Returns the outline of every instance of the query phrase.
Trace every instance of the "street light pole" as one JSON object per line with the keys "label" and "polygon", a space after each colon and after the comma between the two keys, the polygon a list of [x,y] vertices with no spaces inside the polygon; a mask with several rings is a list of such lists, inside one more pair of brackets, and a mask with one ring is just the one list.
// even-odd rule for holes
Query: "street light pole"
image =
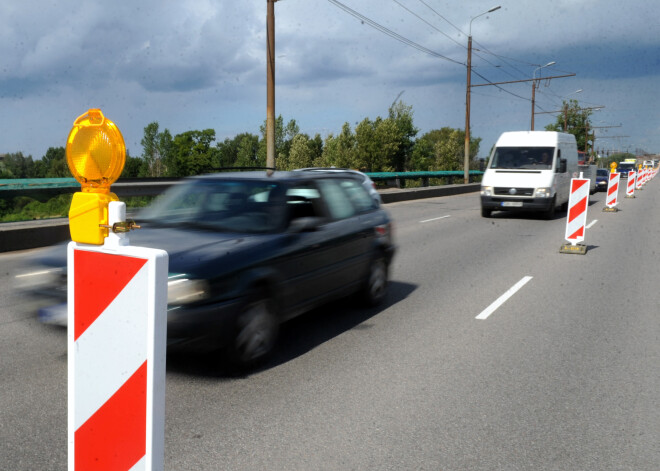
{"label": "street light pole", "polygon": [[532,88],[532,97],[531,104],[532,108],[531,119],[531,131],[534,131],[534,123],[535,105],[535,101],[536,79],[535,74],[536,76],[536,71],[549,66],[556,64],[555,60],[544,65],[536,68],[533,73]]}
{"label": "street light pole", "polygon": [[465,132],[464,155],[464,182],[465,184],[469,183],[470,144],[470,110],[471,106],[470,102],[471,74],[472,37],[471,34],[471,25],[473,20],[481,16],[496,11],[502,7],[498,5],[472,18],[471,19],[469,25],[468,46],[467,63],[467,75],[466,98],[466,117]]}

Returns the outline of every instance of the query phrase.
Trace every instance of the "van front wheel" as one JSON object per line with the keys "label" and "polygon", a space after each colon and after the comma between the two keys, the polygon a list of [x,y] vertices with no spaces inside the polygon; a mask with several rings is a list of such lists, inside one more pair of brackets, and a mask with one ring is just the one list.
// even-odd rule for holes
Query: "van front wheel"
{"label": "van front wheel", "polygon": [[491,217],[492,211],[493,210],[489,209],[482,207],[481,210],[481,216],[485,218],[487,218]]}
{"label": "van front wheel", "polygon": [[556,207],[556,197],[553,197],[553,199],[550,206],[548,210],[546,210],[544,214],[544,218],[549,220],[554,218]]}

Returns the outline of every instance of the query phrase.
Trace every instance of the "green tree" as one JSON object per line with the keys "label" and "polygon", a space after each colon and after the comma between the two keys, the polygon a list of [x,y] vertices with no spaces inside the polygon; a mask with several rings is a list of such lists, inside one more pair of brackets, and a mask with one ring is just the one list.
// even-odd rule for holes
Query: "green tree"
{"label": "green tree", "polygon": [[397,171],[405,171],[410,170],[409,166],[415,142],[415,137],[419,130],[414,126],[412,106],[406,105],[401,101],[397,101],[391,105],[388,111],[388,118],[393,121],[398,131],[399,143],[395,152],[391,159],[391,165]]}
{"label": "green tree", "polygon": [[144,127],[144,136],[141,142],[143,149],[142,157],[146,165],[142,170],[143,176],[154,177],[160,177],[168,174],[166,162],[173,162],[173,157],[172,155],[173,141],[170,131],[167,129],[159,133],[159,126],[158,122],[153,122]]}
{"label": "green tree", "polygon": [[146,168],[147,164],[144,159],[137,157],[131,157],[129,152],[127,149],[125,163],[120,178],[134,178],[144,176],[147,172]]}
{"label": "green tree", "polygon": [[245,134],[240,135],[240,139],[237,144],[235,161],[233,166],[240,167],[261,167],[265,166],[265,153],[262,158],[260,151],[260,142],[258,136],[245,133]]}
{"label": "green tree", "polygon": [[62,178],[73,177],[66,161],[66,153],[64,147],[50,147],[42,158],[37,173],[39,177]]}
{"label": "green tree", "polygon": [[562,108],[563,112],[557,116],[556,122],[545,127],[545,130],[549,131],[566,132],[574,135],[576,139],[578,149],[585,151],[587,145],[592,148],[595,135],[593,131],[590,131],[591,127],[590,117],[593,110],[582,109],[579,105],[578,101],[573,99],[563,101]]}
{"label": "green tree", "polygon": [[289,155],[286,164],[283,169],[291,170],[297,168],[305,168],[313,166],[314,158],[312,151],[312,149],[309,144],[310,140],[308,136],[304,134],[297,134],[292,140]]}
{"label": "green tree", "polygon": [[183,176],[198,175],[209,171],[213,168],[212,161],[215,154],[211,149],[211,145],[215,138],[215,132],[212,128],[201,131],[188,131],[175,136],[172,145],[172,163],[167,162],[168,174],[172,176]]}
{"label": "green tree", "polygon": [[434,146],[434,151],[435,161],[434,170],[461,170],[464,165],[464,135],[458,129],[452,129],[445,138],[436,142]]}
{"label": "green tree", "polygon": [[341,133],[336,138],[331,134],[326,138],[322,156],[323,166],[332,166],[344,168],[353,168],[357,167],[355,154],[356,140],[351,130],[350,125],[346,122],[342,127]]}

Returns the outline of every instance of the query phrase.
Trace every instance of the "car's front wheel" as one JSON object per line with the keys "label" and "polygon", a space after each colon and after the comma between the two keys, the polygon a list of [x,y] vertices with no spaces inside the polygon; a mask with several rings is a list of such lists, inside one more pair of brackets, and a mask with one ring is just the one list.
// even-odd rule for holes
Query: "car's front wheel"
{"label": "car's front wheel", "polygon": [[247,368],[254,366],[268,356],[274,348],[279,330],[279,324],[273,309],[273,303],[265,294],[260,293],[247,303],[236,323],[236,333],[233,341],[232,356],[237,366]]}
{"label": "car's front wheel", "polygon": [[370,306],[374,306],[380,304],[385,298],[387,294],[388,280],[388,268],[384,258],[380,256],[372,260],[369,270],[368,275],[365,281],[362,293],[362,296],[365,303]]}

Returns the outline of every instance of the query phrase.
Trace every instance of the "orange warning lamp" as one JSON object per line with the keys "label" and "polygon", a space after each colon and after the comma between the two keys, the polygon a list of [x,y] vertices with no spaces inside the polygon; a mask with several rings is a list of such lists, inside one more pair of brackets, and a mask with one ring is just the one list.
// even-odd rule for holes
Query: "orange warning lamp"
{"label": "orange warning lamp", "polygon": [[617,164],[616,162],[611,162],[610,165],[611,169],[611,173],[615,173],[616,172]]}
{"label": "orange warning lamp", "polygon": [[125,146],[123,138],[119,130],[113,122],[107,119],[99,109],[91,109],[76,119],[67,139],[66,152],[67,162],[72,175],[81,183],[82,191],[74,194],[69,213],[69,223],[72,240],[76,242],[101,245],[108,234],[108,222],[108,205],[110,201],[118,201],[117,195],[110,192],[110,185],[115,182],[122,172],[125,162]]}

